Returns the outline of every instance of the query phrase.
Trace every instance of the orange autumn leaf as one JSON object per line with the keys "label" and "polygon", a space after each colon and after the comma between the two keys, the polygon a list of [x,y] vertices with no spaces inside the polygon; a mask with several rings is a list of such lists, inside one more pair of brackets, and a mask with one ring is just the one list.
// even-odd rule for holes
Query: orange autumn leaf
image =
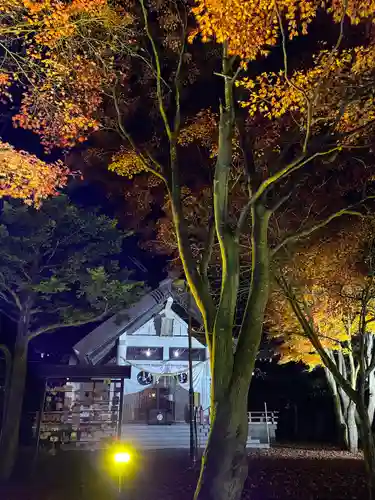
{"label": "orange autumn leaf", "polygon": [[[309,27],[321,8],[331,13],[336,24],[342,21],[344,4],[341,0],[261,0],[257,1],[249,0],[196,0],[193,10],[198,24],[199,29],[194,32],[192,38],[199,33],[204,42],[214,39],[218,43],[228,42],[229,53],[240,56],[244,61],[253,60],[260,55],[267,55],[270,48],[278,43],[280,32],[278,15],[285,19],[288,38],[291,39],[297,36],[306,34]],[[375,0],[348,0],[345,13],[352,23],[357,24],[363,20],[373,20],[375,11]]]}
{"label": "orange autumn leaf", "polygon": [[[345,230],[339,231],[330,236],[308,244],[296,251],[291,262],[283,266],[283,272],[291,284],[305,316],[317,334],[322,345],[328,351],[345,350],[358,333],[360,313],[362,305],[360,298],[369,281],[366,265],[366,253],[367,243],[372,239],[372,227],[370,223],[358,221]],[[272,337],[280,340],[279,350],[282,364],[292,361],[302,362],[310,368],[322,364],[322,360],[307,337],[289,301],[281,290],[275,289],[268,306],[269,314],[269,332]],[[368,304],[367,320],[372,322],[375,318],[373,313],[375,304]]]}
{"label": "orange autumn leaf", "polygon": [[0,197],[10,197],[22,199],[28,204],[32,204],[38,206],[43,200],[49,196],[57,194],[57,190],[65,186],[67,182],[69,172],[66,166],[60,161],[52,163],[47,163],[39,159],[35,156],[25,151],[20,151],[5,142],[0,142]]}
{"label": "orange autumn leaf", "polygon": [[[3,98],[11,98],[8,92],[4,92],[11,82],[22,87],[23,94],[19,111],[13,118],[14,126],[32,130],[40,136],[41,141],[47,152],[56,147],[67,149],[84,140],[101,126],[96,114],[103,101],[103,92],[112,85],[115,77],[113,52],[123,41],[128,27],[132,22],[131,16],[123,9],[107,0],[74,0],[67,2],[60,0],[1,0],[0,5],[0,34],[4,46],[11,50],[13,42],[22,39],[24,44],[25,57],[13,64],[14,58],[6,61],[9,66],[9,75],[0,76],[0,92]],[[97,40],[91,35],[94,31],[100,33]]]}

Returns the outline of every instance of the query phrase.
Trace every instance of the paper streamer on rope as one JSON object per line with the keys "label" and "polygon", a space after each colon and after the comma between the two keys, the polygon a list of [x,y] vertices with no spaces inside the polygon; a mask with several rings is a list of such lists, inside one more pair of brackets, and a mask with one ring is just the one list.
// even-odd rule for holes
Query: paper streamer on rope
{"label": "paper streamer on rope", "polygon": [[[125,394],[132,394],[140,392],[151,386],[158,381],[160,377],[165,376],[176,377],[180,386],[189,391],[189,377],[184,384],[177,376],[184,373],[188,375],[188,364],[173,364],[169,361],[140,364],[130,362],[121,357],[123,364],[132,366],[131,374],[131,378],[125,381]],[[201,403],[203,407],[209,406],[209,393],[210,389],[209,370],[209,361],[193,362],[193,391],[201,394]],[[145,379],[145,373],[152,375],[152,383],[145,385],[139,382],[140,379]],[[139,374],[144,371],[143,377]]]}

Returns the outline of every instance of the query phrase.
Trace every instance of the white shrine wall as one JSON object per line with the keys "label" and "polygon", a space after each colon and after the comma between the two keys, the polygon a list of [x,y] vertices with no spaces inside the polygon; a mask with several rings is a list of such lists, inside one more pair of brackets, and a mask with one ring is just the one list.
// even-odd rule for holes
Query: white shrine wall
{"label": "white shrine wall", "polygon": [[[172,335],[168,336],[160,336],[156,334],[155,323],[153,318],[148,321],[134,333],[129,334],[125,331],[119,338],[117,353],[117,365],[131,364],[132,368],[131,380],[125,380],[125,397],[130,401],[134,398],[130,396],[151,386],[142,387],[138,385],[137,378],[139,371],[146,371],[154,375],[154,379],[165,374],[188,373],[188,360],[182,360],[178,358],[170,358],[170,348],[183,349],[188,349],[188,325],[182,318],[171,309],[172,301],[173,300],[169,299],[166,306],[161,312],[166,318],[173,319],[173,326]],[[194,391],[200,394],[200,403],[204,409],[210,407],[210,388],[211,382],[208,349],[196,339],[192,337],[192,349],[205,349],[205,361],[193,361],[193,381]],[[163,347],[163,360],[127,360],[127,347],[156,348]],[[189,381],[185,384],[179,383],[187,391],[189,387]]]}

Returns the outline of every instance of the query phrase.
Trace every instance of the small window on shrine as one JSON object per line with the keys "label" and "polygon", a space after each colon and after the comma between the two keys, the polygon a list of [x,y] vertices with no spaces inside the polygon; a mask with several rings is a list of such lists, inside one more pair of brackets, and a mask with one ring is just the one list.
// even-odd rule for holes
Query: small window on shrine
{"label": "small window on shrine", "polygon": [[126,358],[128,360],[163,360],[163,347],[136,347],[130,346],[127,347]]}
{"label": "small window on shrine", "polygon": [[173,336],[173,319],[171,318],[162,317],[161,328],[161,336]]}
{"label": "small window on shrine", "polygon": [[[189,360],[189,348],[183,348],[173,347],[169,349],[169,354],[170,360],[178,360],[185,361]],[[206,357],[206,353],[205,349],[199,348],[193,348],[191,351],[191,357],[193,361],[205,361]]]}

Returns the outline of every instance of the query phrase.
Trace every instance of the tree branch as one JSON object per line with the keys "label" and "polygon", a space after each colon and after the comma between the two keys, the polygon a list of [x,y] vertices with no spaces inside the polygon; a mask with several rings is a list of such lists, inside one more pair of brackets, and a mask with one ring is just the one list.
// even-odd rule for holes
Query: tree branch
{"label": "tree branch", "polygon": [[18,318],[14,316],[10,313],[7,311],[3,309],[0,309],[0,313],[7,317],[10,320],[15,323],[17,323],[18,319]]}
{"label": "tree branch", "polygon": [[127,140],[142,162],[145,168],[145,170],[150,172],[156,176],[160,179],[167,185],[167,180],[164,176],[162,172],[162,168],[160,163],[155,160],[152,156],[150,152],[146,151],[146,154],[149,159],[159,170],[159,171],[151,167],[149,163],[146,159],[144,155],[136,145],[132,137],[125,128],[122,123],[121,116],[121,112],[115,91],[114,89],[112,95],[116,111],[119,130],[123,138]]}
{"label": "tree branch", "polygon": [[279,285],[283,291],[304,332],[305,332],[311,343],[320,356],[324,365],[329,369],[338,383],[353,402],[357,403],[358,400],[356,391],[352,387],[350,383],[345,379],[322,344],[315,330],[306,319],[302,310],[291,287],[284,276],[281,275]]}
{"label": "tree branch", "polygon": [[261,184],[257,190],[254,194],[251,199],[251,203],[254,204],[272,185],[288,176],[293,172],[300,169],[311,161],[321,156],[329,155],[336,151],[340,150],[340,146],[336,146],[326,151],[321,151],[317,152],[306,158],[305,155],[301,155],[295,160],[284,167],[274,174],[270,176],[265,180]]}
{"label": "tree branch", "polygon": [[40,335],[44,333],[49,333],[63,328],[80,326],[100,321],[106,317],[110,312],[107,308],[104,312],[99,315],[86,320],[77,321],[73,321],[69,323],[58,323],[42,327],[35,331],[28,334],[28,342]]}
{"label": "tree branch", "polygon": [[275,4],[275,8],[278,18],[282,41],[282,45],[284,66],[284,73],[285,79],[289,85],[295,90],[299,92],[304,97],[306,104],[307,113],[306,128],[306,132],[302,150],[304,154],[307,152],[311,129],[312,115],[312,103],[307,94],[303,88],[299,87],[293,82],[290,79],[288,75],[288,59],[286,45],[286,38],[282,20],[280,12],[276,1]]}
{"label": "tree branch", "polygon": [[15,302],[11,300],[2,292],[0,292],[0,300],[3,301],[7,304],[12,306],[16,305],[13,303]]}
{"label": "tree branch", "polygon": [[280,249],[289,244],[297,241],[303,238],[310,236],[313,232],[326,226],[333,220],[344,215],[354,215],[362,217],[364,215],[359,212],[354,211],[349,208],[345,208],[331,215],[324,220],[314,225],[307,229],[295,234],[288,236],[271,250],[271,255],[274,256]]}
{"label": "tree branch", "polygon": [[162,83],[161,66],[158,52],[155,41],[151,33],[150,28],[148,21],[148,15],[147,10],[145,6],[144,0],[139,0],[144,20],[146,33],[151,45],[154,57],[156,69],[156,77],[157,95],[160,115],[161,115],[167,135],[170,140],[172,139],[172,131],[170,126],[168,120],[166,112],[163,101],[162,88]]}
{"label": "tree branch", "polygon": [[[175,95],[176,109],[174,122],[173,133],[175,141],[179,132],[181,123],[181,98],[180,93],[181,85],[180,76],[183,62],[183,58],[185,50],[185,43],[187,24],[187,15],[184,23],[178,13],[182,26],[181,43],[181,50],[180,48],[178,63],[174,80],[175,86]],[[177,13],[178,10],[176,5]]]}
{"label": "tree branch", "polygon": [[5,284],[4,279],[0,286],[1,287],[12,297],[14,302],[12,304],[16,306],[19,310],[22,310],[22,306],[21,301],[16,292],[13,291],[10,287]]}
{"label": "tree branch", "polygon": [[203,279],[207,281],[208,279],[208,270],[209,264],[211,260],[215,238],[215,228],[214,219],[215,218],[211,217],[209,222],[209,226],[207,238],[204,249],[202,259],[200,266],[200,273]]}

